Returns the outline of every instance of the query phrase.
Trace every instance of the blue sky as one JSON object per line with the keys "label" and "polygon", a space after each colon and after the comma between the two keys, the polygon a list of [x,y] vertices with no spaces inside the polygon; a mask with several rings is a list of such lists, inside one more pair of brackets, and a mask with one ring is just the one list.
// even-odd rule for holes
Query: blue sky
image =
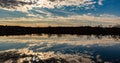
{"label": "blue sky", "polygon": [[[116,24],[117,23],[119,22],[120,13],[119,15],[120,11],[120,0],[82,0],[84,1],[80,0],[65,0],[65,4],[64,1],[61,1],[58,3],[45,0],[38,1],[38,3],[30,5],[31,4],[24,4],[24,6],[16,6],[12,4],[14,3],[8,2],[7,1],[3,2],[5,0],[1,1],[1,2],[7,6],[4,6],[4,7],[0,5],[0,19],[8,20],[8,19],[12,21],[12,19],[16,18],[19,19],[23,18],[27,20],[29,17],[29,19],[31,18],[40,19],[41,17],[46,19],[49,18],[49,19],[51,18],[55,18],[59,19],[59,17],[61,17],[65,19],[66,17],[68,20],[69,16],[71,19],[71,15],[74,19],[74,15],[75,17],[77,16],[78,18],[76,19],[79,19],[78,15],[79,16],[81,17],[85,16],[83,17],[89,16],[89,17],[87,21],[85,20],[87,23],[89,20],[90,17],[91,19],[91,16],[96,18],[97,20],[99,16],[102,20],[104,20],[103,16],[104,17],[107,17],[107,18],[109,21],[110,19],[108,19],[110,17],[111,18],[111,17],[115,18],[113,17],[117,18],[112,20],[117,20]],[[10,5],[6,5],[7,4],[5,3],[10,3]],[[18,3],[18,5],[21,5],[21,3]],[[20,2],[18,1],[16,0],[16,2]],[[22,0],[23,2],[25,1],[23,0]],[[50,3],[52,4],[47,4]],[[49,2],[47,3],[45,2]],[[83,18],[82,20],[84,20]],[[100,22],[99,20],[98,22]],[[103,22],[105,21],[101,21]],[[105,19],[106,20],[106,18]]]}

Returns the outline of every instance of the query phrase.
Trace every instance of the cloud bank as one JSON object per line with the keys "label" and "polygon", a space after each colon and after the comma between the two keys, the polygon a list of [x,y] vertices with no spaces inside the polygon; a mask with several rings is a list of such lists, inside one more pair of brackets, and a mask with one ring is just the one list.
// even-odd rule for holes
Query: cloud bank
{"label": "cloud bank", "polygon": [[[9,25],[30,26],[62,26],[73,26],[90,25],[101,25],[99,24],[106,25],[114,25],[119,23],[120,19],[120,18],[113,14],[108,14],[112,12],[110,12],[106,11],[102,8],[99,7],[104,5],[106,6],[104,2],[108,2],[109,1],[101,0],[0,0],[0,25]],[[102,11],[105,11],[103,12],[102,14]]]}
{"label": "cloud bank", "polygon": [[[97,3],[95,1],[91,0],[0,0],[0,6],[3,10],[3,8],[8,9],[21,10],[19,9],[24,10],[26,10],[24,9],[28,10],[34,7],[45,8],[51,8],[65,6],[73,6],[71,5],[76,6],[81,6],[79,7],[83,6],[87,6]],[[101,2],[101,0],[99,2],[99,4],[103,4]]]}
{"label": "cloud bank", "polygon": [[25,17],[21,18],[7,18],[9,19],[5,18],[4,20],[4,18],[0,20],[0,25],[9,25],[13,26],[11,25],[22,26],[26,26],[39,27],[54,26],[89,26],[87,25],[91,26],[95,26],[100,25],[106,26],[113,25],[113,26],[117,24],[119,24],[120,20],[120,17],[117,17],[113,15],[108,15],[104,14],[106,15],[100,15],[100,17],[91,16],[85,15],[80,16],[78,15],[66,17],[60,17],[60,16],[53,18],[54,17],[43,18],[45,17],[41,17],[33,18],[35,17],[31,18],[23,18]]}

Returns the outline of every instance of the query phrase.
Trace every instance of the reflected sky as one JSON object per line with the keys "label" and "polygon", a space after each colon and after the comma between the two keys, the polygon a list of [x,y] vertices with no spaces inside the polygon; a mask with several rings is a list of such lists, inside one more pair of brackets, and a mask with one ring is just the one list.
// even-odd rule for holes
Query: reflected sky
{"label": "reflected sky", "polygon": [[[8,47],[8,49],[21,48],[29,48],[33,50],[46,51],[57,50],[55,51],[60,50],[67,49],[76,47],[81,46],[89,48],[95,46],[95,45],[101,47],[109,47],[114,46],[120,44],[120,42],[119,38],[116,37],[117,39],[114,38],[109,36],[84,36],[68,35],[40,35],[42,36],[34,35],[22,35],[24,36],[20,35],[22,36],[1,36],[0,39],[0,50],[7,50]],[[74,47],[71,47],[72,46]]]}
{"label": "reflected sky", "polygon": [[88,54],[93,56],[100,55],[102,59],[104,59],[106,61],[110,60],[111,62],[114,59],[119,59],[114,61],[119,61],[120,53],[119,55],[120,51],[120,41],[119,39],[115,40],[117,39],[110,37],[112,36],[96,36],[98,37],[94,36],[84,36],[68,35],[59,35],[61,36],[53,35],[52,36],[46,35],[40,35],[42,36],[34,35],[22,35],[24,36],[20,35],[22,36],[1,36],[0,39],[0,51],[8,50],[13,49],[21,49],[26,48],[30,50],[33,50],[35,52],[46,52],[53,51],[57,53],[59,52],[65,54],[80,54],[78,53]]}

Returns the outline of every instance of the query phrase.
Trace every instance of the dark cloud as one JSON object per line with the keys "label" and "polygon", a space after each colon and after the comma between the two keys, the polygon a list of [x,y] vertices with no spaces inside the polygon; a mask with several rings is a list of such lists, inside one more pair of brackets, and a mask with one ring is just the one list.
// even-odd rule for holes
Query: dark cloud
{"label": "dark cloud", "polygon": [[45,8],[52,8],[56,7],[69,6],[77,6],[81,5],[83,7],[94,4],[95,3],[90,0],[88,1],[80,0],[76,1],[70,0],[0,0],[0,7],[10,9],[16,9],[14,10],[18,9],[16,10],[20,9],[19,10],[24,8],[24,9],[28,10],[34,7],[37,7],[42,8],[40,7]]}
{"label": "dark cloud", "polygon": [[26,2],[14,0],[0,0],[0,7],[7,8],[15,8],[21,6],[35,4],[31,2]]}
{"label": "dark cloud", "polygon": [[[33,2],[33,1],[28,0],[29,2],[24,1],[12,0],[0,0],[0,7],[7,8],[14,8],[26,5],[31,5],[37,3],[37,0]],[[55,1],[59,1],[57,0],[47,0],[53,2]],[[61,1],[65,1],[63,0],[58,0]]]}

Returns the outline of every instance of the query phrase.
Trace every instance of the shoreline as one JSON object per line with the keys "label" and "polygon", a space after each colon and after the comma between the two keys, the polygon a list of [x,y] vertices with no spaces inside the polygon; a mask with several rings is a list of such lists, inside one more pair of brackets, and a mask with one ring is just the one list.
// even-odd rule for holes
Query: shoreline
{"label": "shoreline", "polygon": [[119,34],[120,30],[120,28],[118,27],[95,27],[87,26],[73,27],[49,27],[51,26],[47,27],[30,27],[16,26],[0,26],[0,36],[4,36],[17,35],[24,35],[39,34],[37,35],[46,34],[59,34],[57,35],[61,34],[65,34],[76,35],[103,35],[101,36],[108,35],[116,35],[120,36],[120,32]]}

